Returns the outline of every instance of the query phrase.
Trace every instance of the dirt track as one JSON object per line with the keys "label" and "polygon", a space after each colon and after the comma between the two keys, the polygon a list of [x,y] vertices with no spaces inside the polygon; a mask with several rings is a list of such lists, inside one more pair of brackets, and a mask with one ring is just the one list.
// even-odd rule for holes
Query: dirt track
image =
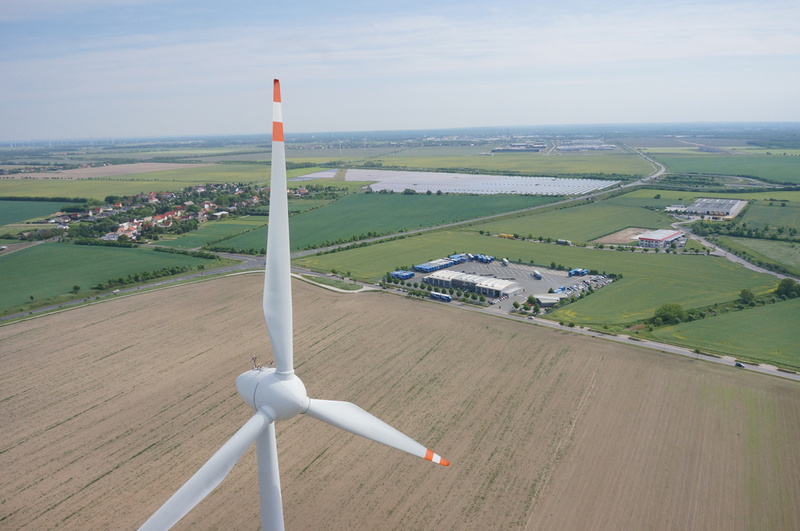
{"label": "dirt track", "polygon": [[[376,293],[341,295],[295,281],[295,367],[312,397],[353,401],[448,458],[453,466],[443,468],[342,432],[303,416],[276,426],[287,529],[641,529],[646,528],[781,529],[800,528],[800,385],[790,382],[529,325]],[[252,274],[163,290],[0,327],[0,426],[0,470],[0,525],[5,529],[128,529],[137,527],[250,416],[232,382],[256,354],[265,362],[269,355],[260,304],[262,277]],[[255,529],[259,526],[254,453],[251,449],[218,489],[179,524],[178,529]]]}

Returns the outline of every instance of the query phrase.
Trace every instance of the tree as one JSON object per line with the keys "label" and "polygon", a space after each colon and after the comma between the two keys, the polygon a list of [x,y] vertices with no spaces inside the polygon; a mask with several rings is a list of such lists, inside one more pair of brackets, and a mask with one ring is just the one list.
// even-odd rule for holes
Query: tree
{"label": "tree", "polygon": [[745,288],[741,290],[740,294],[740,298],[743,302],[748,303],[752,302],[755,300],[755,296],[751,290]]}
{"label": "tree", "polygon": [[80,291],[81,287],[78,285],[74,285],[71,291],[72,291],[72,293],[76,294]]}
{"label": "tree", "polygon": [[521,304],[517,301],[514,301],[513,304],[512,304],[515,309],[519,309],[520,305]]}
{"label": "tree", "polygon": [[790,298],[795,297],[800,295],[800,284],[789,278],[786,278],[781,280],[777,287],[775,291],[776,295],[781,296],[785,296],[786,298]]}
{"label": "tree", "polygon": [[654,321],[660,320],[660,322],[668,324],[680,322],[686,320],[686,312],[680,304],[672,303],[666,303],[655,310]]}

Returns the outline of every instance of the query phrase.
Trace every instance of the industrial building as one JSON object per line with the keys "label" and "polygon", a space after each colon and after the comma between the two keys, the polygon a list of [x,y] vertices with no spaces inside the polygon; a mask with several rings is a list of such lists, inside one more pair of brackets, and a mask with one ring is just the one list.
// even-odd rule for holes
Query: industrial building
{"label": "industrial building", "polygon": [[423,278],[423,281],[433,286],[446,289],[450,288],[473,292],[484,295],[490,298],[495,298],[503,296],[510,296],[522,291],[519,283],[513,281],[470,274],[453,271],[437,271],[432,274]]}
{"label": "industrial building", "polygon": [[467,261],[467,256],[463,254],[455,254],[445,258],[439,259],[413,266],[413,270],[424,273],[429,273],[455,265],[463,263]]}
{"label": "industrial building", "polygon": [[747,204],[747,201],[743,201],[735,199],[707,198],[699,198],[686,208],[686,212],[690,214],[723,218],[733,218],[741,212]]}
{"label": "industrial building", "polygon": [[673,242],[678,243],[684,235],[682,231],[677,231],[669,229],[663,229],[648,232],[640,235],[637,237],[639,246],[645,248],[665,248],[670,247]]}

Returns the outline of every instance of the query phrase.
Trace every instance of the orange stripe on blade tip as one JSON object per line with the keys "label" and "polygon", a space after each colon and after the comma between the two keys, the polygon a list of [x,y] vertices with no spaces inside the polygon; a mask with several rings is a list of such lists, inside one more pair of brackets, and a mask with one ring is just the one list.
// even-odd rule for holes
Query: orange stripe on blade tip
{"label": "orange stripe on blade tip", "polygon": [[284,142],[283,122],[273,122],[273,126],[272,139],[273,141],[277,141]]}
{"label": "orange stripe on blade tip", "polygon": [[434,452],[429,449],[426,449],[426,453],[424,457],[427,460],[431,461],[433,460]]}
{"label": "orange stripe on blade tip", "polygon": [[274,79],[274,94],[273,101],[276,102],[281,102],[280,87],[280,83],[278,79]]}

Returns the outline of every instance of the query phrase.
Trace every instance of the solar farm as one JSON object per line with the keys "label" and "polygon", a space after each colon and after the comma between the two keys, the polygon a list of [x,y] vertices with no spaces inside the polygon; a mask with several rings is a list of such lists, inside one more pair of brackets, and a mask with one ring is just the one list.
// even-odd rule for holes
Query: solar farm
{"label": "solar farm", "polygon": [[592,179],[580,179],[545,177],[531,177],[428,172],[395,171],[360,169],[349,169],[345,177],[346,181],[373,182],[370,186],[374,192],[388,191],[400,193],[410,189],[418,193],[435,192],[462,194],[523,194],[553,196],[568,196],[589,193],[616,185],[619,181]]}

